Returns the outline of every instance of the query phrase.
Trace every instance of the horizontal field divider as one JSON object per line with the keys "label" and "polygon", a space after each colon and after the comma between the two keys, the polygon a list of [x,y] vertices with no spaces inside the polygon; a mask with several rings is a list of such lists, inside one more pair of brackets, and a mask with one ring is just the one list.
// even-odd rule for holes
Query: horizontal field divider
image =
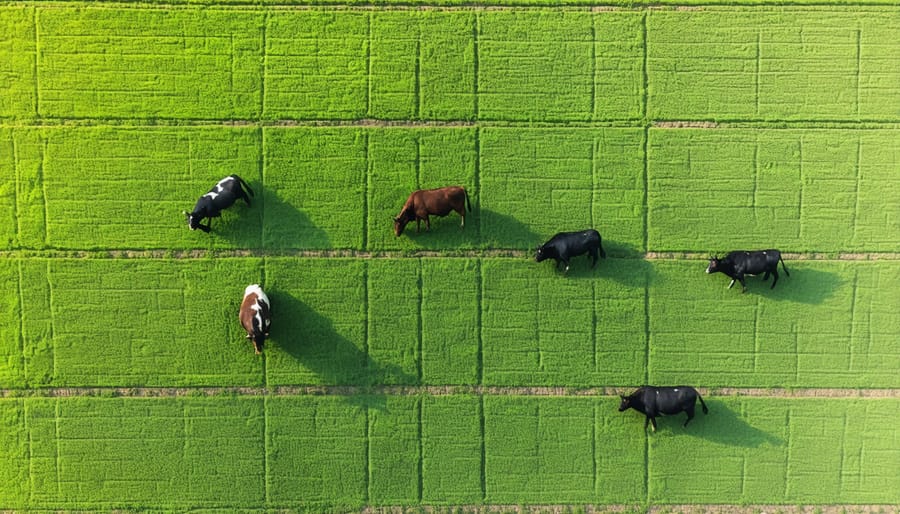
{"label": "horizontal field divider", "polygon": [[[236,250],[222,249],[208,250],[31,250],[0,251],[0,258],[83,259],[184,259],[288,257],[305,258],[395,259],[425,259],[452,258],[469,259],[490,258],[531,259],[535,253],[531,250],[501,249],[479,250],[449,250],[379,251],[375,252],[343,249],[327,250],[271,250],[246,249]],[[782,252],[782,259],[791,261],[900,261],[900,253],[886,252],[822,253],[800,253]],[[705,260],[711,256],[709,252],[659,252],[640,254],[609,256],[613,259],[658,261]]]}
{"label": "horizontal field divider", "polygon": [[94,118],[72,117],[24,117],[12,118],[0,116],[0,129],[14,129],[64,127],[137,128],[173,127],[280,128],[302,127],[317,128],[520,128],[534,129],[545,128],[571,128],[588,129],[621,128],[692,129],[725,130],[730,129],[836,129],[859,130],[879,129],[883,130],[900,129],[900,121],[888,119],[840,120],[799,120],[769,121],[750,119],[665,119],[645,118],[585,121],[571,120],[540,120],[528,121],[493,119],[481,117],[476,121],[458,120],[422,120],[365,118],[357,119],[252,119],[178,118],[127,118],[105,117]]}
{"label": "horizontal field divider", "polygon": [[[352,397],[363,396],[438,396],[461,395],[490,396],[567,397],[612,397],[632,391],[637,385],[607,386],[584,388],[554,387],[475,386],[332,386],[299,385],[295,386],[255,387],[79,387],[36,389],[0,389],[0,398],[64,398],[68,397],[131,398],[161,398],[227,396],[272,397],[317,396]],[[732,387],[712,388],[696,387],[701,396],[716,397],[807,398],[900,398],[900,389],[802,388],[736,388]]]}

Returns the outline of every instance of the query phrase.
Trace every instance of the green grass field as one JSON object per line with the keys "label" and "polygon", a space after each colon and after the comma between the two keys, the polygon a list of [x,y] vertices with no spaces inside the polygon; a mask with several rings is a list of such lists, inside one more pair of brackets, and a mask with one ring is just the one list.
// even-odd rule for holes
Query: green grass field
{"label": "green grass field", "polygon": [[[0,278],[7,288],[0,299],[0,511],[322,512],[649,512],[690,510],[747,514],[766,511],[895,512],[900,502],[900,293],[900,145],[900,4],[896,1],[667,0],[656,2],[397,0],[148,0],[131,2],[7,0],[0,4]],[[658,432],[645,432],[639,412],[617,413],[618,394],[644,384],[698,386],[711,410],[682,428],[683,415],[660,419]],[[432,231],[394,236],[391,222],[412,190],[445,185],[465,185],[472,205],[462,229],[457,214],[432,220]],[[744,295],[722,275],[705,275],[707,255],[765,247],[787,253],[777,288],[753,276]],[[534,248],[558,231],[598,228],[608,257],[592,270],[586,257],[576,257],[567,276],[533,259]],[[206,234],[187,230],[184,214],[219,178],[239,173],[256,192],[251,205],[235,204]],[[236,317],[243,289],[251,283],[261,283],[273,303],[273,326],[263,356],[255,356]]]}

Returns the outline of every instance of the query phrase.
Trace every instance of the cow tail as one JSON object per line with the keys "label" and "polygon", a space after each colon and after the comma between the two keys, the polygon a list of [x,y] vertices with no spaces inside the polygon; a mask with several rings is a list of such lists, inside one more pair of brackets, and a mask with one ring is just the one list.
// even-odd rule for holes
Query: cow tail
{"label": "cow tail", "polygon": [[255,193],[246,181],[240,177],[236,175],[233,175],[247,191],[248,193],[249,191],[250,196],[255,196]]}
{"label": "cow tail", "polygon": [[697,399],[698,398],[701,404],[702,408],[704,414],[708,414],[708,409],[705,403],[702,398],[698,391],[697,395]]}
{"label": "cow tail", "polygon": [[472,211],[470,203],[469,198],[468,192],[464,189],[463,190],[465,195],[466,203],[469,212],[471,212]]}
{"label": "cow tail", "polygon": [[784,271],[787,276],[791,276],[790,275],[780,254],[779,255],[779,260],[781,263],[782,267]]}

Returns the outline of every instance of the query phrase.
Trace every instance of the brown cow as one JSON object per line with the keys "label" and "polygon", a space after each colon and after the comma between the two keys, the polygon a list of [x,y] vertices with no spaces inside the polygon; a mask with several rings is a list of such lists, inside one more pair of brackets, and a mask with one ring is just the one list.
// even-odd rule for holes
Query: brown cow
{"label": "brown cow", "polygon": [[261,353],[265,339],[269,336],[269,330],[271,319],[270,304],[269,300],[261,288],[258,284],[247,286],[239,313],[239,318],[243,327],[247,332],[247,338],[253,341],[257,356]]}
{"label": "brown cow", "polygon": [[464,227],[466,207],[471,211],[471,207],[467,193],[463,187],[455,186],[449,186],[443,188],[424,190],[418,190],[411,193],[399,214],[394,219],[394,231],[396,236],[400,236],[408,223],[415,220],[417,224],[416,232],[419,232],[421,219],[426,221],[426,230],[430,230],[430,224],[429,215],[446,216],[452,211],[456,211],[461,217],[461,227]]}

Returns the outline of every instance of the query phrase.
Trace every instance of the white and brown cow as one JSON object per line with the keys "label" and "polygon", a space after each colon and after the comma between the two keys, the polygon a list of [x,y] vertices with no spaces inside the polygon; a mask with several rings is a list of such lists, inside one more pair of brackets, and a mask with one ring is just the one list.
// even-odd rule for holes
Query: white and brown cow
{"label": "white and brown cow", "polygon": [[247,338],[253,341],[255,349],[257,355],[261,353],[265,339],[269,336],[269,331],[271,320],[271,305],[268,298],[258,284],[254,284],[246,287],[242,304],[240,308],[239,317],[241,323],[243,327],[247,332]]}

